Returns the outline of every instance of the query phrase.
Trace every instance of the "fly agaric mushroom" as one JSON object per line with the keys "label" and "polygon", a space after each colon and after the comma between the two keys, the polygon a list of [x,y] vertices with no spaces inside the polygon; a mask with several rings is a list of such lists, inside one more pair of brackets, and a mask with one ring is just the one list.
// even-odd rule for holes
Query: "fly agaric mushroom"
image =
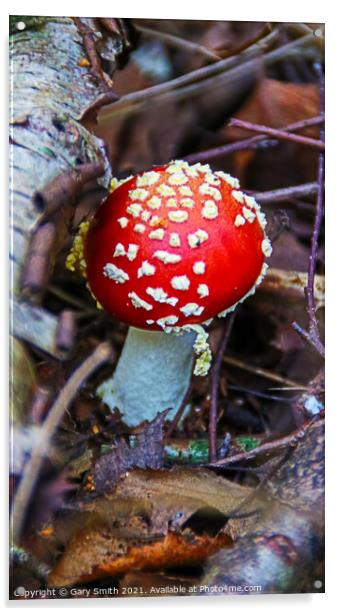
{"label": "fly agaric mushroom", "polygon": [[113,191],[101,205],[91,222],[83,228],[75,243],[76,251],[71,254],[68,264],[72,268],[77,257],[85,270],[91,292],[106,311],[131,326],[114,376],[98,388],[102,398],[111,408],[119,407],[127,425],[136,425],[146,419],[151,420],[160,411],[170,407],[172,416],[181,404],[191,376],[194,352],[200,355],[195,366],[195,374],[205,375],[208,371],[211,355],[203,325],[217,315],[224,316],[254,291],[268,270],[263,258],[271,255],[271,244],[265,233],[265,217],[256,201],[239,190],[239,181],[222,171],[212,172],[209,165],[190,165],[183,161],[173,161],[168,164],[112,184]]}

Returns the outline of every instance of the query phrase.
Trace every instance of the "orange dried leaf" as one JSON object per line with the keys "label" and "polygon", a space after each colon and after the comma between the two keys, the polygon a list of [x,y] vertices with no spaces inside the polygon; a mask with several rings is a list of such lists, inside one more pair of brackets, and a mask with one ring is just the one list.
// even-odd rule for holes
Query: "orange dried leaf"
{"label": "orange dried leaf", "polygon": [[[177,566],[198,564],[223,547],[230,547],[233,543],[229,536],[222,533],[213,538],[206,535],[194,537],[169,533],[159,541],[144,545],[133,546],[122,556],[112,557],[102,564],[94,567],[90,572],[76,575],[72,574],[72,563],[66,556],[61,559],[49,577],[49,587],[68,586],[85,582],[90,582],[108,576],[115,577],[134,569],[141,570],[160,570]],[[93,536],[87,537],[93,542],[96,538],[97,530]],[[77,549],[75,544],[72,549]],[[83,538],[79,537],[78,542]]]}
{"label": "orange dried leaf", "polygon": [[152,570],[169,568],[174,566],[199,564],[209,556],[218,550],[223,547],[230,547],[233,543],[229,537],[225,534],[221,534],[214,538],[207,536],[195,536],[193,540],[182,535],[178,535],[170,532],[164,539],[153,544],[133,547],[125,557],[119,558],[112,562],[97,568],[93,573],[92,579],[96,579],[105,575],[116,575],[132,569],[138,569],[143,570],[148,569]]}

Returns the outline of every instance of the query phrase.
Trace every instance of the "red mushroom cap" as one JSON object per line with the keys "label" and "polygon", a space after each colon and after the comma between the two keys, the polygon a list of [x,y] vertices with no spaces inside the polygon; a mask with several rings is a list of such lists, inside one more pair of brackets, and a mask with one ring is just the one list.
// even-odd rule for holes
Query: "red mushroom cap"
{"label": "red mushroom cap", "polygon": [[85,241],[84,252],[88,282],[92,292],[106,311],[123,321],[138,328],[154,330],[203,322],[230,308],[250,292],[261,281],[264,271],[264,256],[269,256],[271,249],[270,244],[264,233],[265,219],[254,199],[243,194],[236,179],[223,172],[212,172],[208,165],[190,165],[182,161],[176,161],[137,175],[121,184],[102,204],[91,223]]}

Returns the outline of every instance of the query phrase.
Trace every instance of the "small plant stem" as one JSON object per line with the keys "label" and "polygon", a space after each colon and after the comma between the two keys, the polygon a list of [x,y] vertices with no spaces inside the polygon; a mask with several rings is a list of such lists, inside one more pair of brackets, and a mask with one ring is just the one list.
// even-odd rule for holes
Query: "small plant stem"
{"label": "small plant stem", "polygon": [[211,371],[211,385],[210,404],[209,427],[209,453],[210,461],[213,462],[217,459],[217,429],[218,407],[218,394],[221,368],[224,354],[229,340],[235,317],[235,311],[232,314],[228,316],[223,336],[214,362]]}

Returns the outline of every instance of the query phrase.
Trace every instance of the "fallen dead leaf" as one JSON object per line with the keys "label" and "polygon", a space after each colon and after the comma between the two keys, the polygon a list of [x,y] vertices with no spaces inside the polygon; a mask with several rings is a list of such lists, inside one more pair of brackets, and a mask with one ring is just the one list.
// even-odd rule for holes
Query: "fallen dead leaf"
{"label": "fallen dead leaf", "polygon": [[[245,498],[247,499],[252,492],[251,488],[240,486],[221,477],[208,470],[179,468],[174,467],[170,470],[150,471],[134,470],[119,482],[113,500],[118,496],[122,499],[131,498],[143,507],[143,512],[147,511],[153,533],[166,533],[169,528],[173,530],[181,529],[195,512],[203,508],[218,511],[225,516],[225,524],[228,517],[234,510],[239,508]],[[252,511],[261,507],[261,503],[256,499],[248,506],[247,511]],[[232,536],[236,536],[238,520],[234,521],[236,526],[232,531]],[[107,495],[108,501],[111,496]]]}
{"label": "fallen dead leaf", "polygon": [[[108,529],[103,535],[101,531],[85,537],[95,543],[95,549],[106,555],[103,564],[94,567],[90,570],[88,556],[83,553],[80,536],[72,545],[73,553],[73,559],[61,559],[57,566],[49,577],[48,584],[54,587],[67,586],[96,580],[105,577],[115,577],[134,569],[141,570],[160,570],[176,566],[199,564],[222,547],[232,546],[232,541],[229,536],[223,533],[214,538],[206,536],[188,536],[170,533],[160,540],[150,544],[133,546],[121,557],[117,549],[124,547],[121,541],[116,546],[116,541],[110,537]],[[75,562],[83,566],[74,576]]]}
{"label": "fallen dead leaf", "polygon": [[152,422],[147,423],[139,433],[133,436],[133,443],[130,447],[123,438],[117,444],[112,447],[112,452],[102,456],[99,459],[95,464],[87,479],[86,489],[97,494],[102,494],[113,490],[118,480],[131,468],[154,469],[162,468],[164,457],[163,432],[164,423],[166,419],[167,411],[158,414]]}
{"label": "fallen dead leaf", "polygon": [[[304,84],[290,83],[266,78],[259,82],[250,98],[234,116],[238,119],[275,128],[281,128],[290,124],[296,122],[318,115],[319,111],[319,87],[313,84]],[[226,126],[223,131],[229,140],[235,140],[249,137],[254,134],[242,128]],[[319,126],[314,126],[303,129],[297,133],[314,138],[319,138]]]}
{"label": "fallen dead leaf", "polygon": [[[289,83],[267,78],[260,81],[250,97],[234,116],[238,119],[275,128],[282,128],[290,124],[318,115],[320,107],[319,88],[313,84],[305,84]],[[241,184],[245,183],[244,179],[247,168],[255,156],[255,150],[242,150],[234,154],[235,173],[241,180]],[[253,136],[256,134],[240,128],[226,125],[222,132],[227,141],[235,141]],[[319,138],[319,126],[314,126],[298,131],[298,134],[313,138]],[[309,147],[306,153],[307,157],[312,157],[312,162],[315,154]],[[300,146],[295,146],[298,151],[305,149]]]}
{"label": "fallen dead leaf", "polygon": [[[49,577],[50,586],[70,585],[102,577],[119,575],[134,569],[159,569],[186,564],[199,563],[222,546],[228,546],[238,533],[243,533],[247,521],[234,519],[228,522],[228,518],[236,508],[241,508],[242,501],[251,494],[252,490],[228,481],[210,471],[199,469],[194,470],[175,468],[171,470],[153,471],[133,470],[119,481],[114,492],[97,499],[87,506],[88,510],[79,514],[79,522],[64,552]],[[257,498],[245,506],[249,514],[261,506]],[[205,534],[210,521],[217,526],[216,533]],[[255,516],[250,515],[250,525],[254,523]]]}

